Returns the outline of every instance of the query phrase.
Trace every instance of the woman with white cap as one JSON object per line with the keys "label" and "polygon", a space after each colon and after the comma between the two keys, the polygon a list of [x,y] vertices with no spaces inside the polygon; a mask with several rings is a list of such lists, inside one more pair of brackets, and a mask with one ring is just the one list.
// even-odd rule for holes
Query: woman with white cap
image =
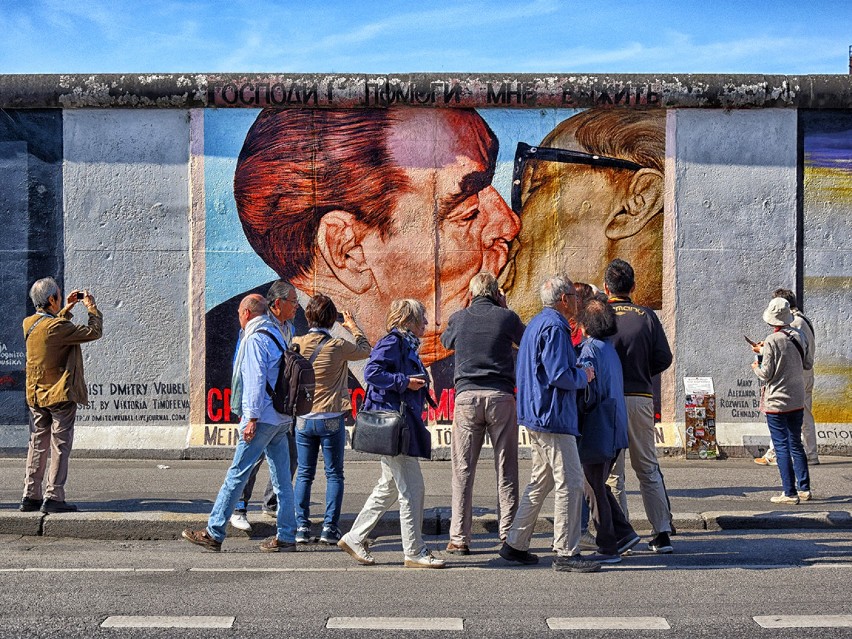
{"label": "woman with white cap", "polygon": [[775,330],[753,348],[761,356],[751,366],[762,383],[762,409],[765,414],[776,453],[777,462],[784,492],[771,498],[772,503],[793,504],[812,499],[807,459],[801,439],[805,392],[803,371],[804,347],[801,337],[797,330],[789,326],[793,317],[788,301],[780,296],[771,300],[763,315],[763,320]]}

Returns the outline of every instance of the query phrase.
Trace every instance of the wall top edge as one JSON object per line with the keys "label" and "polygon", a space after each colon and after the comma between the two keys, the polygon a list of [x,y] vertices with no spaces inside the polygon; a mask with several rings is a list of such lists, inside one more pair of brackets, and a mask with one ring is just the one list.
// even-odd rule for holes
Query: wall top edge
{"label": "wall top edge", "polygon": [[368,75],[360,74],[188,73],[184,74],[86,74],[0,75],[0,108],[262,108],[349,108],[414,106],[448,108],[483,107],[544,108],[630,107],[643,108],[852,108],[852,75],[631,74],[513,74],[435,73]]}

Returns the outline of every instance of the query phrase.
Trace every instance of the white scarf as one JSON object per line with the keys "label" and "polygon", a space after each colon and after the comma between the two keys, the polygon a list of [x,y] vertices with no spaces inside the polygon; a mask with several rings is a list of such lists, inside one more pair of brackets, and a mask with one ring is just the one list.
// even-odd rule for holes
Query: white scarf
{"label": "white scarf", "polygon": [[[265,315],[254,318],[248,322],[244,330],[241,331],[238,349],[233,366],[231,385],[231,396],[230,403],[231,409],[235,414],[242,415],[242,404],[243,383],[241,373],[241,367],[244,357],[247,338],[258,331],[264,329],[272,333],[280,335],[280,325],[276,322],[271,321],[268,316]],[[285,348],[287,344],[282,344]]]}

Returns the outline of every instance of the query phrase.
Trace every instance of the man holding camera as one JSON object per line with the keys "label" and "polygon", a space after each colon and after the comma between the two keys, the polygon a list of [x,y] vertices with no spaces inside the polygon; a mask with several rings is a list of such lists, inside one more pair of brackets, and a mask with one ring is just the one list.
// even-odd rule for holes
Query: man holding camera
{"label": "man holding camera", "polygon": [[[63,513],[76,511],[77,507],[66,502],[64,487],[67,477],[69,459],[72,446],[77,405],[88,403],[87,388],[84,378],[81,344],[99,339],[102,335],[102,316],[91,293],[78,291],[71,293],[63,307],[61,289],[53,278],[48,277],[35,281],[29,294],[37,313],[26,318],[23,323],[26,346],[26,399],[30,413],[30,431],[24,492],[20,507],[21,512]],[[88,324],[78,325],[71,322],[71,311],[78,302],[83,302],[88,312]],[[43,484],[49,452],[50,460],[46,488]]]}

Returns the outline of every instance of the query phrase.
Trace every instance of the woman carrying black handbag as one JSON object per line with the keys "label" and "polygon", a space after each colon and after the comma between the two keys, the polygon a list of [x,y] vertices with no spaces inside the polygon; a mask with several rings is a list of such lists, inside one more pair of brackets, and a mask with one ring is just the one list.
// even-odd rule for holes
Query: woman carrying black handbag
{"label": "woman carrying black handbag", "polygon": [[404,566],[412,568],[444,568],[445,562],[432,556],[422,538],[422,529],[425,488],[419,462],[420,457],[429,459],[431,455],[431,438],[422,418],[428,388],[426,370],[419,357],[420,338],[424,335],[427,321],[423,304],[412,298],[392,302],[387,319],[387,334],[378,341],[371,352],[364,374],[367,390],[362,410],[374,411],[381,410],[402,412],[408,431],[408,449],[397,456],[384,455],[380,458],[382,475],[348,533],[338,542],[338,546],[363,565],[374,565],[375,561],[365,544],[366,538],[389,507],[399,500],[401,532],[404,555]]}
{"label": "woman carrying black handbag", "polygon": [[580,365],[593,365],[596,377],[579,401],[581,435],[578,451],[587,483],[586,490],[596,528],[597,555],[593,558],[602,563],[617,563],[621,561],[621,555],[637,544],[640,538],[628,521],[606,482],[619,451],[628,447],[627,414],[623,390],[622,367],[618,356],[609,338],[617,332],[615,314],[610,304],[598,299],[588,301],[579,314],[578,321],[585,336],[579,360]]}

